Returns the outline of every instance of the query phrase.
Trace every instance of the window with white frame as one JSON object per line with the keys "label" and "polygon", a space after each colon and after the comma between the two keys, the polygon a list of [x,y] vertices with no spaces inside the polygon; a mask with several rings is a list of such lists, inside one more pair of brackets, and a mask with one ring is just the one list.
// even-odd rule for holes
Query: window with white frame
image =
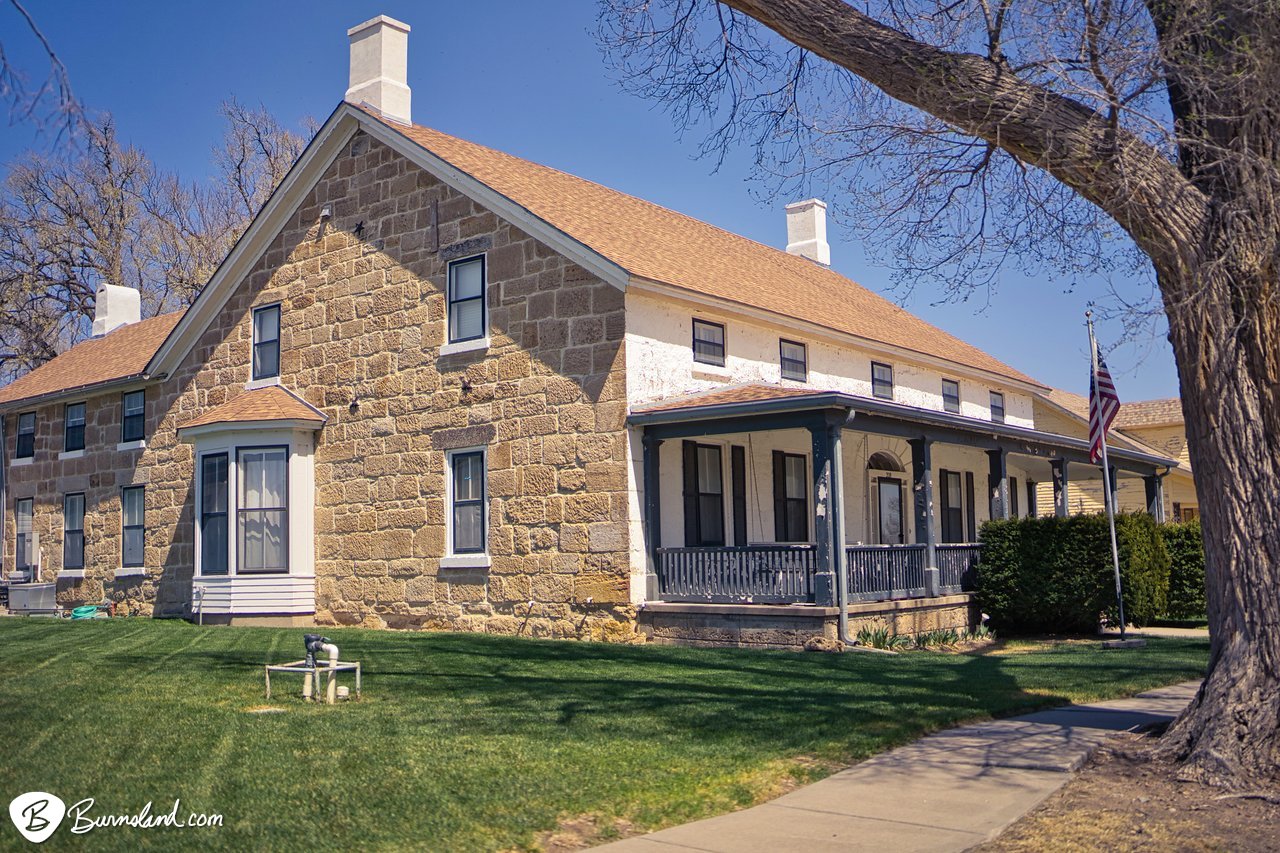
{"label": "window with white frame", "polygon": [[26,571],[32,568],[35,557],[33,550],[33,498],[17,499],[15,505],[16,538],[15,549],[15,568]]}
{"label": "window with white frame", "polygon": [[257,380],[279,377],[280,353],[280,330],[281,306],[277,304],[255,309],[253,313],[253,328],[252,379]]}
{"label": "window with white frame", "polygon": [[1005,422],[1005,407],[1004,394],[992,391],[990,394],[990,408],[992,421],[1000,423]]}
{"label": "window with white frame", "polygon": [[140,567],[144,565],[145,529],[145,486],[132,486],[122,489],[122,567]]}
{"label": "window with white frame", "polygon": [[724,367],[726,350],[725,343],[725,328],[723,324],[715,323],[709,321],[694,319],[692,342],[694,362]]}
{"label": "window with white frame", "polygon": [[228,571],[229,456],[226,452],[207,454],[201,457],[200,524],[200,574],[205,575],[226,575]]}
{"label": "window with white frame", "polygon": [[64,452],[78,451],[85,449],[85,434],[86,404],[82,402],[65,405],[64,434]]}
{"label": "window with white frame", "polygon": [[450,478],[450,516],[451,538],[449,545],[449,553],[455,555],[486,553],[487,547],[485,516],[485,455],[483,450],[454,451],[449,456]]}
{"label": "window with white frame", "polygon": [[287,549],[288,527],[287,483],[288,447],[239,448],[237,474],[239,482],[237,513],[237,573],[284,573],[288,571]]}
{"label": "window with white frame", "polygon": [[122,403],[121,442],[131,442],[144,440],[145,435],[144,417],[145,407],[145,392],[141,390],[123,393]]}
{"label": "window with white frame", "polygon": [[942,393],[945,412],[957,414],[960,412],[960,390],[958,381],[947,379],[942,379]]}
{"label": "window with white frame", "polygon": [[802,382],[807,381],[807,347],[804,343],[780,339],[780,362],[782,378]]}
{"label": "window with white frame", "polygon": [[448,300],[447,304],[448,344],[483,339],[487,333],[485,294],[486,272],[484,255],[451,262],[448,267]]}
{"label": "window with white frame", "polygon": [[34,454],[34,448],[36,421],[36,412],[27,412],[19,414],[18,421],[15,456],[17,458],[32,458]]}
{"label": "window with white frame", "polygon": [[85,547],[84,530],[85,497],[83,493],[69,493],[64,496],[63,555],[62,569],[77,570],[84,568]]}

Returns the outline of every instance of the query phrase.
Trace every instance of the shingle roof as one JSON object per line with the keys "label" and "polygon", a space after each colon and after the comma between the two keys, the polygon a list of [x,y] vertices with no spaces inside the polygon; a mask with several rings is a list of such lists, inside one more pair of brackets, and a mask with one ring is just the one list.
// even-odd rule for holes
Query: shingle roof
{"label": "shingle roof", "polygon": [[1089,402],[1087,398],[1080,395],[1054,388],[1050,388],[1043,396],[1075,415],[1087,421],[1089,417]]}
{"label": "shingle roof", "polygon": [[667,399],[635,407],[634,412],[648,412],[668,411],[738,403],[744,403],[812,396],[829,393],[812,389],[756,383],[752,384],[730,386]]}
{"label": "shingle roof", "polygon": [[1184,420],[1180,399],[1174,398],[1122,403],[1115,424],[1117,428],[1125,429],[1138,427],[1182,424]]}
{"label": "shingle roof", "polygon": [[[1122,403],[1120,412],[1109,434],[1108,444],[1118,444],[1131,446],[1143,452],[1147,452],[1157,455],[1164,455],[1162,451],[1139,438],[1124,431],[1137,424],[1125,423],[1126,410],[1132,407],[1140,407],[1147,404],[1139,402],[1128,404]],[[1051,388],[1040,395],[1061,407],[1082,420],[1086,425],[1089,420],[1089,401],[1087,397],[1057,389]],[[1171,401],[1149,401],[1153,403],[1166,403],[1171,402],[1178,406],[1178,400]],[[1179,407],[1179,421],[1181,420]]]}
{"label": "shingle roof", "polygon": [[141,375],[152,357],[181,318],[184,312],[176,311],[117,328],[104,336],[83,341],[0,389],[0,405],[129,378]]}
{"label": "shingle roof", "polygon": [[748,239],[668,209],[572,175],[418,125],[405,126],[365,112],[626,270],[630,275],[782,315],[869,340],[928,355],[1034,385],[1039,383],[981,350],[958,339],[839,274],[812,261]]}
{"label": "shingle roof", "polygon": [[325,415],[281,386],[268,386],[241,393],[228,402],[207,411],[179,427],[180,430],[218,423],[240,423],[289,420],[311,422],[321,426],[328,420]]}

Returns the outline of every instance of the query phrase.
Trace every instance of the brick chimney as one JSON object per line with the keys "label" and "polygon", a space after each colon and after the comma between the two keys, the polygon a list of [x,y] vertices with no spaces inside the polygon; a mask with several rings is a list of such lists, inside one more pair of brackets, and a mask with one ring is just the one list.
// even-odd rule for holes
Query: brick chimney
{"label": "brick chimney", "polygon": [[788,253],[808,258],[826,266],[830,266],[830,247],[827,241],[826,214],[827,205],[821,200],[816,198],[787,204],[785,208],[786,214],[788,243],[785,249]]}
{"label": "brick chimney", "polygon": [[101,337],[120,327],[137,322],[141,319],[140,292],[134,288],[103,283],[98,288],[95,300],[95,314],[92,331],[93,337]]}
{"label": "brick chimney", "polygon": [[349,88],[345,95],[345,100],[357,105],[364,104],[390,119],[406,124],[411,123],[411,91],[407,83],[407,50],[409,25],[381,14],[348,30],[350,41],[350,67]]}

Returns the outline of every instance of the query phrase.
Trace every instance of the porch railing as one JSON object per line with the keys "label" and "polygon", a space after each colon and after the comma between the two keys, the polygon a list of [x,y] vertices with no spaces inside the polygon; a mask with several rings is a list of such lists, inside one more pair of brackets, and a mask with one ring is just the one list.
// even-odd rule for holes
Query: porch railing
{"label": "porch railing", "polygon": [[981,550],[980,544],[937,544],[936,550],[939,573],[939,591],[944,594],[952,594],[971,591],[975,589],[976,578]]}
{"label": "porch railing", "polygon": [[926,545],[884,545],[880,546],[859,546],[846,548],[846,568],[850,601],[869,601],[899,598],[923,597],[926,593],[925,581]]}
{"label": "porch railing", "polygon": [[813,596],[813,577],[815,569],[814,545],[760,545],[759,546],[668,548],[657,549],[657,573],[662,600],[674,602],[787,603],[811,601]]}

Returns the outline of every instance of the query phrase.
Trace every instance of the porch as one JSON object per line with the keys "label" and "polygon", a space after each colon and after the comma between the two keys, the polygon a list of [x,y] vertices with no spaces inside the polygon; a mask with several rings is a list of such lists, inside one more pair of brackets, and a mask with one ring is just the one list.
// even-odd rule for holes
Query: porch
{"label": "porch", "polygon": [[[765,606],[774,613],[850,608],[875,605],[882,614],[946,599],[964,612],[982,565],[976,531],[986,519],[1041,514],[1035,500],[1040,482],[1053,483],[1054,513],[1067,515],[1067,479],[1101,479],[1101,470],[1089,464],[1086,442],[1017,425],[986,421],[837,393],[755,385],[748,389],[726,389],[633,412],[633,454],[642,469],[644,564],[633,599],[653,613],[709,614],[713,608],[730,607],[737,618]],[[1111,457],[1115,473],[1143,479],[1153,512],[1161,506],[1161,476],[1173,461],[1114,448]]]}

